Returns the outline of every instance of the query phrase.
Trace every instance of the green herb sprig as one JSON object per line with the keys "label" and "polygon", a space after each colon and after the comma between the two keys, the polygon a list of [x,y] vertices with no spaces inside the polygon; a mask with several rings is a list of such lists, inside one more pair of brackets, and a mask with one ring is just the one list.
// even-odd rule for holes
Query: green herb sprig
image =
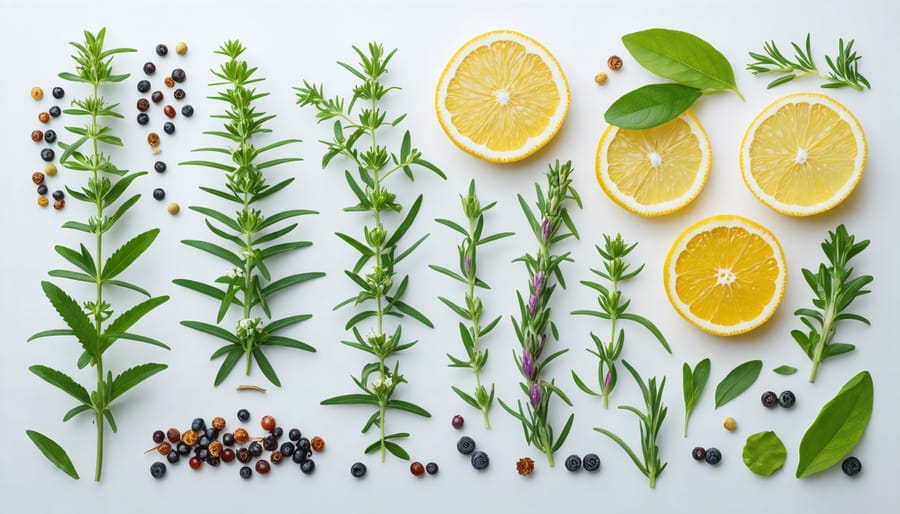
{"label": "green herb sprig", "polygon": [[[386,433],[386,413],[389,409],[402,411],[429,418],[431,413],[418,405],[394,398],[398,385],[407,382],[399,370],[399,359],[390,367],[389,358],[413,346],[417,341],[403,342],[400,323],[391,332],[384,322],[390,318],[410,317],[431,328],[433,324],[425,315],[402,300],[410,282],[408,274],[397,282],[395,267],[413,252],[428,236],[423,236],[404,249],[400,245],[401,240],[411,227],[422,205],[423,195],[419,195],[392,233],[383,222],[403,210],[395,194],[387,190],[384,182],[399,170],[413,181],[413,166],[429,170],[442,178],[447,178],[436,166],[421,157],[421,152],[412,146],[410,132],[405,131],[398,153],[389,152],[386,146],[379,144],[377,136],[381,130],[397,126],[406,117],[405,113],[388,122],[388,112],[380,106],[386,94],[399,88],[385,86],[382,79],[396,50],[385,54],[382,44],[370,43],[366,52],[353,46],[361,61],[356,67],[343,63],[337,63],[359,80],[349,102],[338,96],[327,100],[322,88],[305,81],[302,87],[296,87],[299,107],[313,106],[319,122],[334,120],[332,141],[322,141],[328,148],[321,162],[324,169],[337,156],[343,156],[356,167],[358,181],[349,170],[345,170],[345,180],[359,202],[344,211],[370,213],[372,225],[364,227],[362,240],[343,233],[335,234],[361,254],[353,268],[344,272],[360,289],[359,293],[338,304],[335,309],[347,306],[366,306],[347,321],[344,329],[352,331],[355,340],[342,343],[372,355],[375,360],[364,365],[360,377],[352,379],[361,392],[332,397],[322,401],[322,405],[365,405],[376,409],[363,426],[362,432],[366,433],[375,425],[379,430],[378,439],[365,449],[365,453],[379,452],[383,462],[387,451],[401,459],[409,459],[409,455],[397,441],[409,437],[407,432]],[[366,336],[362,335],[359,326],[373,318],[374,324]],[[370,268],[363,274],[363,268],[371,262]]]}
{"label": "green herb sprig", "polygon": [[641,442],[641,458],[618,436],[607,430],[596,426],[594,430],[607,436],[619,445],[629,456],[637,467],[649,480],[649,487],[654,489],[657,477],[666,469],[667,463],[661,462],[657,440],[667,413],[667,409],[662,400],[666,380],[664,376],[657,387],[657,377],[651,377],[646,383],[639,374],[628,362],[623,360],[623,364],[640,387],[645,405],[645,413],[633,406],[619,406],[619,408],[633,413],[639,418]]}
{"label": "green herb sprig", "polygon": [[[182,325],[223,340],[225,344],[212,353],[211,359],[224,358],[214,381],[219,386],[242,358],[246,361],[245,372],[249,377],[254,360],[266,379],[277,386],[281,385],[280,379],[262,349],[279,346],[314,352],[315,348],[304,342],[277,333],[312,317],[308,314],[293,315],[272,321],[271,299],[277,292],[325,275],[320,272],[297,273],[273,280],[267,264],[274,258],[311,245],[308,241],[277,242],[297,228],[298,223],[284,224],[286,220],[317,213],[309,210],[295,209],[265,215],[257,207],[261,201],[282,191],[294,181],[293,176],[269,185],[263,170],[302,160],[296,157],[285,157],[263,160],[262,156],[271,151],[300,141],[296,139],[282,139],[260,147],[255,146],[260,137],[272,132],[265,124],[276,116],[259,111],[255,102],[269,94],[250,86],[265,80],[255,76],[257,68],[240,59],[246,48],[238,40],[224,42],[216,53],[227,59],[213,75],[219,80],[210,86],[224,86],[212,99],[227,104],[224,113],[212,117],[225,120],[223,130],[204,133],[222,139],[223,146],[199,148],[193,151],[224,155],[222,160],[190,160],[179,164],[204,167],[225,173],[225,189],[199,188],[215,197],[229,201],[238,208],[230,215],[210,207],[194,206],[189,208],[205,216],[208,229],[235,250],[204,240],[183,240],[184,244],[225,260],[228,270],[213,280],[213,284],[187,279],[175,279],[174,283],[213,298],[219,302],[215,324],[190,320],[181,321]],[[221,327],[227,313],[235,307],[241,314],[234,332]]]}
{"label": "green herb sprig", "polygon": [[814,61],[811,49],[810,34],[806,34],[805,47],[800,47],[797,43],[791,42],[794,53],[794,60],[787,58],[773,41],[765,42],[763,48],[764,54],[749,52],[749,56],[756,61],[747,64],[746,69],[756,75],[768,73],[781,74],[781,76],[772,81],[767,86],[767,90],[803,76],[814,75],[825,81],[821,88],[843,88],[847,87],[860,91],[864,89],[871,89],[869,82],[858,70],[861,57],[853,50],[854,40],[850,40],[845,46],[843,39],[839,39],[837,57],[833,59],[825,54],[825,60],[831,70],[826,74],[819,71]]}
{"label": "green herb sprig", "polygon": [[576,310],[571,314],[593,316],[610,321],[610,335],[606,343],[592,332],[590,334],[596,348],[586,350],[599,359],[597,374],[599,393],[591,390],[573,369],[572,377],[578,387],[587,394],[594,396],[601,396],[603,408],[608,408],[608,399],[617,382],[617,374],[616,363],[623,349],[625,337],[624,329],[618,327],[617,320],[628,320],[642,325],[656,338],[667,352],[671,354],[671,349],[661,331],[647,318],[627,311],[632,301],[624,298],[619,287],[621,283],[634,278],[642,271],[644,264],[630,272],[626,258],[638,244],[626,244],[619,233],[614,238],[604,233],[604,247],[594,246],[603,260],[604,270],[590,269],[593,273],[609,283],[608,287],[597,282],[581,281],[582,284],[598,292],[597,302],[602,310]]}
{"label": "green herb sprig", "polygon": [[711,363],[709,357],[702,360],[692,369],[688,363],[683,363],[682,371],[683,383],[683,396],[685,408],[683,435],[686,439],[688,432],[688,426],[690,417],[702,394],[709,378]]}
{"label": "green herb sprig", "polygon": [[569,251],[558,256],[551,253],[554,246],[570,237],[578,238],[578,233],[565,205],[572,200],[581,208],[581,200],[572,183],[573,168],[570,161],[562,165],[557,161],[547,172],[547,191],[545,195],[539,184],[535,184],[537,217],[522,196],[517,197],[538,244],[536,255],[527,254],[513,261],[525,263],[529,278],[527,293],[517,292],[520,315],[519,320],[513,319],[513,325],[522,350],[521,355],[513,352],[515,362],[524,379],[519,385],[527,398],[524,406],[520,399],[515,410],[500,400],[504,409],[521,422],[526,442],[546,454],[550,467],[554,464],[553,454],[565,443],[575,415],[571,414],[557,437],[550,423],[549,406],[554,394],[571,407],[571,401],[552,379],[546,379],[543,373],[552,361],[566,352],[566,347],[544,357],[548,328],[555,340],[559,341],[559,332],[551,317],[550,301],[556,286],[553,279],[562,287],[566,286],[561,267],[563,262],[572,262]]}
{"label": "green herb sprig", "polygon": [[442,296],[437,297],[467,323],[459,322],[460,335],[467,358],[459,358],[447,353],[451,367],[472,369],[475,380],[475,389],[473,394],[469,394],[454,386],[451,388],[463,401],[482,412],[485,428],[490,428],[488,413],[494,398],[494,383],[490,387],[490,392],[482,385],[480,374],[488,359],[488,350],[480,348],[481,339],[494,329],[503,316],[498,316],[485,325],[481,324],[483,306],[481,298],[476,295],[476,287],[489,289],[488,284],[477,277],[477,250],[479,246],[514,235],[511,231],[484,236],[484,213],[495,206],[496,201],[482,207],[475,188],[475,180],[469,183],[468,193],[460,196],[463,212],[466,218],[465,226],[448,219],[439,218],[435,221],[461,234],[463,238],[458,247],[458,272],[439,265],[429,265],[432,269],[464,284],[466,288],[463,306]]}
{"label": "green herb sprig", "polygon": [[752,360],[743,363],[737,366],[729,372],[723,380],[717,385],[715,393],[715,407],[718,408],[734,399],[752,386],[758,378],[763,367],[763,362],[760,360]]}
{"label": "green herb sprig", "polygon": [[870,240],[856,242],[854,236],[849,234],[844,225],[839,225],[833,232],[829,231],[828,238],[820,245],[828,260],[828,265],[821,263],[817,271],[802,269],[803,276],[815,295],[812,301],[814,308],[797,309],[795,313],[807,328],[808,332],[793,330],[791,335],[812,361],[812,367],[809,378],[810,383],[815,381],[819,366],[824,360],[855,350],[855,345],[835,342],[833,340],[839,322],[843,320],[855,320],[870,326],[868,318],[847,311],[854,300],[860,296],[870,293],[865,287],[875,279],[870,275],[861,275],[851,278],[854,270],[848,267],[850,260],[868,247]]}
{"label": "green herb sprig", "polygon": [[[77,50],[72,57],[76,64],[75,72],[59,73],[60,78],[89,86],[91,90],[89,96],[74,100],[64,114],[86,118],[84,127],[69,126],[65,129],[78,139],[71,143],[59,143],[64,151],[59,160],[64,168],[87,173],[87,185],[79,190],[67,188],[68,196],[93,207],[94,212],[86,222],[67,221],[63,226],[92,236],[93,250],[81,243],[78,249],[57,245],[55,251],[75,268],[51,270],[49,276],[91,284],[95,296],[81,304],[71,295],[50,281],[41,282],[43,291],[67,327],[39,332],[30,337],[29,341],[45,337],[58,336],[77,339],[83,351],[77,363],[79,370],[89,365],[96,370],[96,388],[91,392],[64,372],[42,365],[35,365],[28,368],[37,376],[71,396],[78,403],[62,417],[65,422],[84,412],[92,412],[96,429],[95,481],[101,481],[106,423],[115,434],[117,427],[112,410],[113,402],[142,382],[166,368],[166,364],[150,363],[140,364],[113,376],[103,358],[114,343],[121,340],[141,342],[168,349],[167,345],[154,338],[130,332],[131,328],[154,309],[167,301],[169,296],[152,297],[144,288],[119,278],[151,245],[159,233],[158,229],[148,230],[132,238],[110,253],[104,245],[104,234],[117,231],[117,223],[140,198],[140,194],[126,195],[129,186],[146,172],[130,172],[118,168],[103,149],[107,146],[123,146],[122,140],[113,134],[111,127],[104,124],[106,120],[124,117],[116,111],[118,104],[109,104],[100,93],[108,86],[124,81],[129,74],[113,74],[112,62],[115,55],[135,51],[129,48],[105,48],[105,27],[94,34],[84,30],[84,41],[69,43]],[[73,478],[78,478],[77,471],[63,448],[48,437],[29,429],[27,435],[48,459]],[[117,314],[106,298],[108,286],[134,291],[148,298]]]}

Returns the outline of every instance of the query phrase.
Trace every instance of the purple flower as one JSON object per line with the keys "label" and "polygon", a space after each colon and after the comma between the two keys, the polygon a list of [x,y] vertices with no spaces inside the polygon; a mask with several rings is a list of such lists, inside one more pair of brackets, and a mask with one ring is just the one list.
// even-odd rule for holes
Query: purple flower
{"label": "purple flower", "polygon": [[549,241],[552,228],[550,220],[548,218],[544,218],[541,229],[541,233],[542,241],[545,243]]}
{"label": "purple flower", "polygon": [[530,397],[533,408],[537,409],[538,406],[541,400],[541,390],[539,384],[536,382],[532,384],[530,391]]}
{"label": "purple flower", "polygon": [[533,359],[530,353],[526,350],[524,350],[522,358],[522,370],[524,374],[528,380],[533,380],[534,376],[534,364]]}
{"label": "purple flower", "polygon": [[542,271],[538,271],[534,276],[532,285],[535,295],[540,294],[543,288],[544,284],[544,274]]}
{"label": "purple flower", "polygon": [[531,295],[529,299],[529,303],[528,305],[529,309],[529,313],[531,317],[534,317],[537,308],[538,300],[537,296],[535,295]]}
{"label": "purple flower", "polygon": [[471,259],[470,255],[466,254],[464,258],[464,272],[467,277],[470,273]]}
{"label": "purple flower", "polygon": [[609,389],[611,383],[612,377],[611,369],[610,371],[608,371],[605,377],[604,383],[605,389]]}

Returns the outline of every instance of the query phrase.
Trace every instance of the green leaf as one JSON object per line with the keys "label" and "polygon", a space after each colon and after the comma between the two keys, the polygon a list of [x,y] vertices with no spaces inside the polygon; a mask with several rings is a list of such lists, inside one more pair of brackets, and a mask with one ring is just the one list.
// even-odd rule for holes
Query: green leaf
{"label": "green leaf", "polygon": [[451,388],[464,402],[477,409],[481,409],[477,401],[470,395],[464,392],[460,389],[452,385]]}
{"label": "green leaf", "polygon": [[783,365],[773,369],[773,372],[780,375],[787,376],[792,375],[798,371],[797,368],[787,365]]}
{"label": "green leaf", "polygon": [[289,218],[305,215],[318,214],[318,211],[296,209],[280,212],[271,216],[267,216],[259,228],[261,230],[286,219],[291,219]]}
{"label": "green leaf", "polygon": [[310,352],[316,352],[316,350],[313,346],[298,340],[282,336],[269,335],[264,341],[260,343],[261,345],[276,346],[281,346],[293,348]]}
{"label": "green leaf", "polygon": [[74,479],[79,479],[79,476],[65,450],[54,441],[48,437],[38,432],[31,430],[26,430],[26,434],[46,458],[58,468]]}
{"label": "green leaf", "polygon": [[332,397],[324,400],[319,403],[322,405],[378,405],[378,400],[373,395],[367,394],[349,394]]}
{"label": "green leaf", "polygon": [[671,354],[672,350],[660,330],[649,320],[640,315],[624,312],[618,315],[619,319],[623,319],[633,321],[643,326],[652,333],[668,353]]}
{"label": "green leaf", "polygon": [[260,348],[254,348],[253,354],[257,364],[264,375],[270,382],[276,386],[281,387],[280,381],[274,369]]}
{"label": "green leaf", "polygon": [[157,363],[146,363],[128,369],[117,376],[113,381],[110,387],[110,402],[142,382],[156,374],[166,369],[168,365]]}
{"label": "green leaf", "polygon": [[603,118],[610,124],[625,129],[638,130],[656,127],[676,118],[689,109],[694,102],[702,96],[701,90],[678,84],[652,84],[638,88],[627,93],[615,101],[607,110]]}
{"label": "green leaf", "polygon": [[53,283],[42,280],[41,285],[45,295],[65,322],[72,330],[73,334],[79,341],[86,351],[95,357],[98,352],[98,337],[95,328],[88,317],[74,299],[70,297],[61,289]]}
{"label": "green leaf", "polygon": [[220,212],[213,209],[200,206],[190,206],[189,209],[214,219],[231,229],[237,232],[241,232],[240,226],[228,216]]}
{"label": "green leaf", "polygon": [[395,308],[404,314],[409,316],[415,319],[429,328],[434,328],[434,326],[430,320],[423,314],[411,306],[401,301],[388,297],[387,296],[388,301],[393,304]]}
{"label": "green leaf", "polygon": [[244,261],[237,255],[222,247],[214,244],[199,240],[182,240],[183,244],[196,248],[221,258],[238,268],[244,268]]}
{"label": "green leaf", "polygon": [[73,379],[64,373],[46,366],[38,365],[29,366],[30,371],[48,383],[62,390],[83,404],[90,406],[91,402],[90,396],[87,390]]}
{"label": "green leaf", "polygon": [[698,363],[692,371],[687,363],[683,363],[683,391],[685,407],[684,437],[687,437],[687,429],[691,413],[697,404],[708,380],[710,371],[710,358],[705,358]]}
{"label": "green leaf", "polygon": [[783,467],[787,456],[786,448],[778,436],[772,431],[765,431],[753,434],[748,437],[743,448],[742,457],[743,461],[750,471],[760,476],[769,476]]}
{"label": "green leaf", "polygon": [[[235,366],[240,360],[244,353],[240,348],[232,349],[226,352],[226,356],[219,369],[214,381],[214,386],[219,386],[227,377]],[[222,348],[234,348],[229,345]]]}
{"label": "green leaf", "polygon": [[237,344],[240,344],[240,340],[232,333],[220,327],[206,323],[197,321],[184,320],[180,322],[182,325],[214,336],[229,342]]}
{"label": "green leaf", "polygon": [[87,252],[86,248],[82,245],[82,253],[61,245],[54,246],[54,248],[57,253],[65,259],[83,271],[92,278],[94,278],[96,273],[95,267],[92,256]]}
{"label": "green leaf", "polygon": [[81,404],[71,409],[65,414],[63,418],[63,422],[66,422],[82,412],[90,411],[93,408],[89,405]]}
{"label": "green leaf", "polygon": [[105,280],[113,278],[122,272],[150,246],[159,233],[159,229],[151,229],[133,238],[121,246],[106,260],[101,273],[101,277]]}
{"label": "green leaf", "polygon": [[106,333],[116,333],[125,332],[144,316],[152,310],[166,302],[170,298],[167,296],[161,296],[148,299],[138,304],[121,314],[111,323],[107,326]]}
{"label": "green leaf", "polygon": [[410,458],[409,454],[400,446],[393,442],[385,440],[384,443],[385,448],[392,454],[397,457],[404,460],[409,460]]}
{"label": "green leaf", "polygon": [[429,265],[429,268],[439,273],[443,274],[467,285],[468,281],[460,275],[442,266],[434,265]]}
{"label": "green leaf", "polygon": [[762,369],[763,364],[761,360],[751,360],[740,365],[735,368],[717,385],[715,397],[716,409],[735,398],[752,386],[758,377]]}
{"label": "green leaf", "polygon": [[374,255],[374,252],[367,246],[361,242],[355,239],[348,235],[339,232],[335,234],[336,236],[351,246],[362,254],[368,256]]}
{"label": "green leaf", "polygon": [[404,411],[424,417],[430,418],[431,414],[426,410],[412,403],[399,400],[388,400],[386,407]]}
{"label": "green leaf", "polygon": [[107,207],[117,200],[127,189],[130,184],[137,178],[148,174],[142,171],[128,174],[120,178],[114,183],[103,197],[103,205]]}
{"label": "green leaf", "polygon": [[172,283],[195,291],[206,295],[221,301],[225,296],[225,292],[215,287],[196,281],[185,279],[174,279]]}
{"label": "green leaf", "polygon": [[622,42],[638,63],[651,72],[661,77],[669,79],[683,85],[705,90],[732,90],[739,94],[735,82],[733,69],[727,59],[709,43],[690,33],[668,29],[654,28],[628,34],[622,37]]}
{"label": "green leaf", "polygon": [[290,326],[303,322],[312,318],[312,314],[305,314],[301,315],[295,315],[284,318],[268,323],[265,327],[265,331],[270,334],[274,333]]}
{"label": "green leaf", "polygon": [[801,440],[799,452],[799,461],[796,473],[797,478],[808,476],[825,470],[841,461],[855,446],[863,434],[871,416],[874,396],[872,377],[867,370],[856,375],[845,384],[834,398],[824,406]]}
{"label": "green leaf", "polygon": [[423,195],[420,194],[416,199],[410,208],[407,214],[400,224],[384,244],[385,247],[395,246],[411,226],[419,211],[423,200]]}
{"label": "green leaf", "polygon": [[276,292],[291,286],[326,276],[324,272],[306,272],[287,276],[270,283],[262,289],[262,294],[267,297],[270,296]]}

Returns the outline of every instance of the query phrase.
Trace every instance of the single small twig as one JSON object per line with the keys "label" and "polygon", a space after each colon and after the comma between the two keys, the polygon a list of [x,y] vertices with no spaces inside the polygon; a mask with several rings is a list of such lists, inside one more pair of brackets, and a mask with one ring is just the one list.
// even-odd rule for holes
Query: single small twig
{"label": "single small twig", "polygon": [[765,55],[749,51],[750,58],[756,59],[745,68],[755,75],[765,73],[777,73],[782,75],[768,84],[767,89],[789,82],[804,75],[815,75],[825,81],[821,88],[838,88],[849,87],[856,90],[871,89],[869,82],[858,70],[858,63],[861,58],[853,49],[854,40],[850,40],[845,46],[843,39],[839,39],[837,59],[833,59],[826,54],[825,59],[831,71],[827,75],[819,71],[814,62],[811,50],[810,35],[808,34],[803,49],[796,43],[790,43],[794,50],[794,60],[787,58],[778,48],[774,41],[764,42],[764,49]]}
{"label": "single small twig", "polygon": [[236,391],[256,391],[262,393],[266,393],[267,391],[266,389],[256,385],[249,385],[244,384],[236,386]]}

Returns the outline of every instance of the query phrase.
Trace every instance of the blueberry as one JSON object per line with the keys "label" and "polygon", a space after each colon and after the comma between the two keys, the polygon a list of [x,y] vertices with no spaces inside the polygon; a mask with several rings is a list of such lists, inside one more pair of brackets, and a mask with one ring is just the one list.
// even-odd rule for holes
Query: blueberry
{"label": "blueberry", "polygon": [[246,422],[249,421],[250,417],[250,412],[246,409],[241,409],[237,411],[237,416],[238,420],[242,422]]}
{"label": "blueberry", "polygon": [[594,472],[598,470],[600,466],[600,457],[593,453],[589,453],[584,456],[582,460],[584,469],[589,472]]}
{"label": "blueberry", "polygon": [[64,89],[61,87],[56,86],[52,90],[52,96],[57,99],[60,99],[64,97],[65,93]]}
{"label": "blueberry", "polygon": [[705,461],[710,464],[715,465],[720,462],[722,457],[721,453],[718,449],[714,448],[707,448],[705,456]]}
{"label": "blueberry", "polygon": [[41,159],[45,161],[46,162],[50,162],[54,160],[55,156],[55,152],[50,148],[44,148],[40,153]]}
{"label": "blueberry", "polygon": [[42,184],[37,187],[37,194],[42,195],[42,196],[47,194],[48,192],[48,188],[46,184]]}
{"label": "blueberry", "polygon": [[852,456],[847,458],[843,461],[841,466],[842,470],[846,475],[850,476],[854,476],[860,472],[862,468],[861,463],[858,458]]}
{"label": "blueberry", "polygon": [[137,90],[141,93],[146,93],[150,91],[151,87],[151,83],[147,80],[140,80],[137,85]]}
{"label": "blueberry", "polygon": [[182,456],[187,456],[191,451],[191,446],[183,442],[179,442],[176,447],[178,453]]}
{"label": "blueberry", "polygon": [[581,469],[582,465],[582,459],[577,455],[572,455],[568,456],[565,460],[565,466],[567,470],[571,472],[575,472]]}
{"label": "blueberry", "polygon": [[284,432],[282,427],[278,426],[277,426],[271,431],[271,435],[273,435],[276,439],[280,439],[283,435]]}
{"label": "blueberry", "polygon": [[471,462],[472,466],[477,470],[482,470],[486,469],[489,465],[489,457],[485,452],[481,451],[476,451],[472,453]]}
{"label": "blueberry", "polygon": [[174,123],[170,122],[165,122],[163,126],[163,129],[166,134],[173,134],[175,131],[175,127]]}
{"label": "blueberry", "polygon": [[467,436],[462,436],[458,441],[457,446],[457,450],[462,454],[466,455],[470,454],[474,451],[476,446],[475,441],[471,438]]}
{"label": "blueberry", "polygon": [[365,476],[367,471],[367,468],[365,464],[361,462],[356,462],[351,465],[350,472],[353,477],[357,478],[361,478]]}
{"label": "blueberry", "polygon": [[191,429],[198,433],[205,432],[206,428],[206,424],[203,418],[198,417],[193,420],[191,424]]}
{"label": "blueberry", "polygon": [[242,468],[241,466],[239,473],[241,478],[246,479],[247,479],[251,478],[252,474],[252,469],[248,466],[243,466]]}
{"label": "blueberry", "polygon": [[263,449],[262,445],[259,442],[255,441],[248,446],[248,450],[251,456],[255,457],[259,457],[262,453]]}
{"label": "blueberry", "polygon": [[695,447],[692,451],[692,456],[695,460],[700,461],[701,461],[705,460],[706,456],[706,450],[702,447]]}
{"label": "blueberry", "polygon": [[143,112],[138,114],[136,119],[139,125],[146,125],[149,121],[149,115]]}
{"label": "blueberry", "polygon": [[302,436],[301,432],[298,428],[293,428],[289,430],[288,437],[290,441],[298,441]]}
{"label": "blueberry", "polygon": [[[161,91],[157,90],[158,91],[153,91],[153,93],[151,93],[151,99],[154,103],[158,104],[159,103],[164,99],[164,95]],[[144,100],[146,99],[141,99]]]}
{"label": "blueberry", "polygon": [[202,461],[206,461],[209,456],[209,452],[207,448],[205,448],[199,447],[195,449],[195,456]]}
{"label": "blueberry", "polygon": [[167,55],[168,53],[168,47],[164,44],[158,44],[155,50],[157,55],[162,57]]}
{"label": "blueberry", "polygon": [[275,436],[270,434],[263,439],[263,449],[267,451],[275,451],[278,447],[278,441]]}
{"label": "blueberry", "polygon": [[157,173],[163,173],[167,170],[167,166],[165,162],[163,161],[155,161],[154,166],[153,165],[154,169]]}
{"label": "blueberry", "polygon": [[428,474],[433,475],[437,474],[439,470],[439,467],[437,463],[433,462],[430,462],[426,464],[425,469]]}
{"label": "blueberry", "polygon": [[769,391],[764,392],[761,397],[761,402],[765,408],[774,408],[778,403],[778,397],[775,392]]}
{"label": "blueberry", "polygon": [[153,478],[160,479],[165,475],[166,471],[166,465],[162,462],[157,461],[152,464],[150,468],[151,475]]}
{"label": "blueberry", "polygon": [[[235,442],[233,433],[229,432],[222,435],[222,443],[226,446],[233,446]],[[158,200],[162,200],[165,196],[165,192],[160,188],[155,189],[153,194],[154,198]]]}
{"label": "blueberry", "polygon": [[285,457],[290,457],[294,454],[295,450],[295,446],[289,442],[285,442],[280,446],[280,450],[281,454]]}
{"label": "blueberry", "polygon": [[[61,190],[57,190],[52,193],[53,200],[60,200],[64,199],[65,195],[64,194]],[[156,433],[154,433],[154,442],[162,443],[165,438],[165,434],[160,431],[159,432],[162,433],[162,438],[160,441],[156,441]]]}
{"label": "blueberry", "polygon": [[143,70],[145,74],[150,75],[154,74],[156,70],[156,68],[155,64],[151,62],[148,62],[143,65]]}
{"label": "blueberry", "polygon": [[187,104],[189,105],[184,105],[181,112],[184,117],[192,117],[194,113],[194,109],[191,105]]}
{"label": "blueberry", "polygon": [[310,474],[314,472],[315,468],[315,462],[311,459],[307,459],[302,462],[300,466],[302,473],[306,474]]}
{"label": "blueberry", "polygon": [[305,452],[309,452],[311,448],[311,443],[309,439],[304,437],[302,437],[297,441],[296,448]]}
{"label": "blueberry", "polygon": [[789,408],[793,407],[796,401],[796,397],[792,391],[787,390],[782,392],[778,399],[778,403],[781,407],[785,408]]}
{"label": "blueberry", "polygon": [[205,434],[199,438],[198,443],[197,443],[199,448],[204,449],[208,448],[211,441]]}
{"label": "blueberry", "polygon": [[49,113],[51,117],[58,117],[62,114],[61,109],[59,106],[53,106],[48,109],[48,113]]}
{"label": "blueberry", "polygon": [[299,449],[295,449],[291,456],[291,458],[294,463],[301,464],[306,461],[309,455],[311,455],[307,451]]}
{"label": "blueberry", "polygon": [[51,130],[46,130],[44,133],[44,140],[49,144],[50,144],[54,143],[57,139],[57,135],[54,130],[50,129]]}
{"label": "blueberry", "polygon": [[[161,430],[157,430],[153,432],[152,439],[155,443],[162,443],[165,439],[165,434],[166,433]],[[55,193],[54,194],[54,199],[57,199]]]}
{"label": "blueberry", "polygon": [[186,78],[186,74],[184,70],[180,68],[177,68],[172,71],[171,77],[174,81],[178,83],[184,82]]}
{"label": "blueberry", "polygon": [[214,440],[217,440],[219,436],[219,430],[216,429],[212,427],[208,427],[205,432],[206,437],[210,440],[210,442]]}
{"label": "blueberry", "polygon": [[166,456],[167,460],[170,464],[174,464],[178,462],[180,458],[179,452],[175,450],[171,450]]}

